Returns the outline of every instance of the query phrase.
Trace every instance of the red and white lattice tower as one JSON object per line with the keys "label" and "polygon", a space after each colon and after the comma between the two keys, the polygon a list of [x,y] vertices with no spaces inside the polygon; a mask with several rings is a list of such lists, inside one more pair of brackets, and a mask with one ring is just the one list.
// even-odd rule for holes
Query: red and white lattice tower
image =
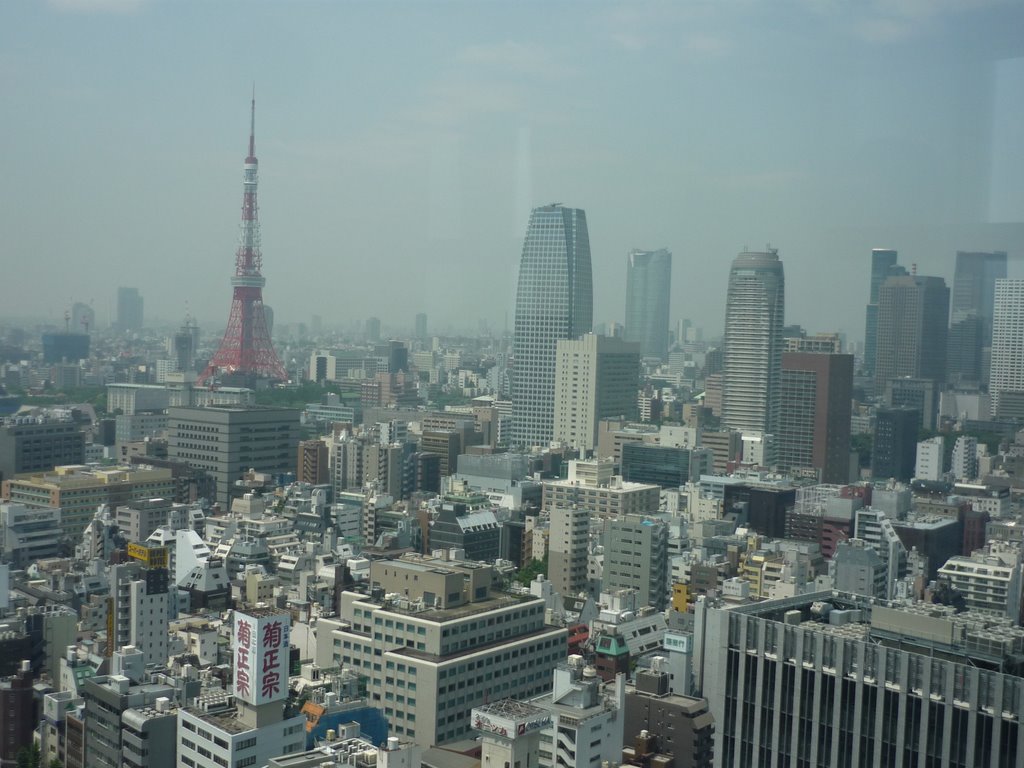
{"label": "red and white lattice tower", "polygon": [[248,156],[245,160],[241,236],[236,258],[236,271],[231,281],[233,288],[233,300],[227,327],[219,348],[199,379],[200,384],[218,375],[247,376],[285,381],[287,377],[286,371],[273,347],[267,327],[261,290],[266,282],[261,273],[262,261],[257,200],[257,165],[254,142],[255,100],[253,94]]}

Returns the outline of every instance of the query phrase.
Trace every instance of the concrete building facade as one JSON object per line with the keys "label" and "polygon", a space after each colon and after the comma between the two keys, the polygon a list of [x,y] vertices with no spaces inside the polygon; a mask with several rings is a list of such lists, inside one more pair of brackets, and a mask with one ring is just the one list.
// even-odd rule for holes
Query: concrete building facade
{"label": "concrete building facade", "polygon": [[597,448],[598,436],[598,421],[615,416],[625,420],[635,420],[637,416],[637,396],[639,385],[640,359],[640,344],[588,333],[577,339],[559,340],[556,345],[556,354],[553,440],[569,444],[585,453],[593,452]]}
{"label": "concrete building facade", "polygon": [[216,483],[216,500],[225,505],[230,504],[235,481],[250,469],[273,474],[292,473],[299,439],[299,410],[284,408],[209,407],[203,408],[175,407],[168,409],[168,459],[183,461],[211,475]]}

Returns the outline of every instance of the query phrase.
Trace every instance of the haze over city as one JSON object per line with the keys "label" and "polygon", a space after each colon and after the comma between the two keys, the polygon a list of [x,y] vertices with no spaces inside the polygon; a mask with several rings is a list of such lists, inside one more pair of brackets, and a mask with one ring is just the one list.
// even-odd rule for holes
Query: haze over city
{"label": "haze over city", "polygon": [[901,263],[950,279],[956,250],[1007,250],[1011,277],[1019,276],[1024,243],[1021,135],[1024,124],[1024,7],[1014,2],[513,4],[439,3],[229,3],[57,0],[0,5],[0,86],[5,96],[5,167],[0,182],[0,225],[8,284],[0,315],[58,321],[74,301],[94,302],[100,324],[112,319],[116,285],[139,285],[150,317],[178,324],[188,311],[205,325],[223,327],[228,311],[252,85],[255,80],[265,294],[281,321],[307,322],[314,311],[329,325],[349,325],[375,314],[394,327],[411,326],[415,312],[428,312],[436,330],[511,327],[518,261],[530,207],[556,201],[586,209],[593,257],[595,323],[623,320],[625,257],[630,248],[668,248],[674,253],[672,320],[688,316],[712,335],[721,334],[728,266],[740,250],[776,246],[787,270],[787,321],[862,338],[871,247],[898,248]]}

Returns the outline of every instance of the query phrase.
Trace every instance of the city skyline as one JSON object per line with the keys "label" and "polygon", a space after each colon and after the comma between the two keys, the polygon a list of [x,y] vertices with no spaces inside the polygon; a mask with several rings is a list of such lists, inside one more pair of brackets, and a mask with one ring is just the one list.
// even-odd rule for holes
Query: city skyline
{"label": "city skyline", "polygon": [[[0,218],[21,282],[48,287],[43,300],[21,291],[5,304],[4,315],[30,316],[56,323],[75,302],[94,303],[100,324],[111,319],[116,284],[140,286],[149,316],[176,326],[189,313],[205,326],[224,323],[221,267],[233,247],[237,138],[250,83],[255,78],[264,108],[264,173],[270,302],[283,322],[309,322],[310,306],[331,325],[378,313],[372,291],[353,290],[334,318],[336,285],[390,283],[389,292],[410,317],[427,310],[437,330],[482,319],[499,330],[511,316],[522,221],[530,207],[557,199],[589,210],[593,231],[596,322],[622,321],[621,259],[633,248],[657,242],[675,255],[671,321],[687,316],[706,329],[720,327],[729,258],[747,244],[780,243],[791,266],[791,319],[813,330],[839,330],[857,341],[863,332],[863,256],[873,247],[896,247],[904,263],[951,281],[956,251],[1007,251],[1013,277],[1024,248],[1017,150],[1021,43],[1014,34],[1023,12],[1012,4],[913,4],[855,9],[825,4],[747,4],[741,9],[651,3],[601,6],[564,36],[555,33],[578,15],[573,4],[548,5],[545,26],[515,8],[477,10],[467,5],[382,10],[369,4],[307,5],[299,16],[267,4],[240,15],[232,5],[64,0],[47,4],[11,4],[0,10],[1,76],[10,97],[10,142],[20,147],[0,188]],[[459,307],[427,306],[456,273],[463,288]],[[859,286],[823,311],[815,289],[824,282]],[[439,30],[437,43],[417,39],[424,26]],[[183,61],[172,53],[184,40],[195,54]],[[768,42],[776,52],[766,66],[759,49]],[[416,264],[418,280],[397,280]]]}

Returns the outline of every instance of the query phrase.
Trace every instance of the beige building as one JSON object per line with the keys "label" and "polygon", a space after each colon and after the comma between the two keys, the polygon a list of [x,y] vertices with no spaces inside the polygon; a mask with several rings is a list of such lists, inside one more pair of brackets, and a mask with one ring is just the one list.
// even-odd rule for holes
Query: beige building
{"label": "beige building", "polygon": [[626,420],[635,420],[637,415],[637,396],[639,384],[640,349],[638,344],[593,334],[586,334],[578,339],[559,339],[556,346],[554,421],[553,440],[565,443],[586,452],[592,452],[598,447],[598,422],[605,418],[621,417]]}
{"label": "beige building", "polygon": [[661,486],[653,484],[626,482],[614,474],[614,461],[585,461],[575,460],[570,462],[568,479],[545,481],[543,485],[542,510],[549,513],[556,508],[570,508],[577,506],[587,509],[592,515],[598,517],[619,516],[627,514],[649,514],[659,511]]}
{"label": "beige building", "polygon": [[171,469],[137,465],[102,468],[77,465],[57,467],[51,472],[18,476],[3,483],[3,498],[30,507],[58,507],[62,509],[61,522],[62,535],[78,539],[101,505],[109,505],[112,509],[136,501],[157,498],[173,498],[175,488]]}
{"label": "beige building", "polygon": [[564,597],[573,597],[580,593],[587,591],[588,581],[590,514],[585,507],[556,507],[550,511],[550,521],[548,551],[549,557],[548,576],[556,591]]}
{"label": "beige building", "polygon": [[399,560],[373,561],[370,571],[371,594],[346,591],[341,595],[339,617],[319,619],[317,638],[317,662],[321,667],[352,666],[366,677],[368,699],[385,712],[390,733],[425,747],[467,738],[471,733],[471,710],[489,701],[537,696],[550,691],[554,666],[566,656],[566,629],[545,625],[545,603],[540,597],[500,591],[495,585],[492,566],[468,561],[449,561],[417,555],[405,555]]}

